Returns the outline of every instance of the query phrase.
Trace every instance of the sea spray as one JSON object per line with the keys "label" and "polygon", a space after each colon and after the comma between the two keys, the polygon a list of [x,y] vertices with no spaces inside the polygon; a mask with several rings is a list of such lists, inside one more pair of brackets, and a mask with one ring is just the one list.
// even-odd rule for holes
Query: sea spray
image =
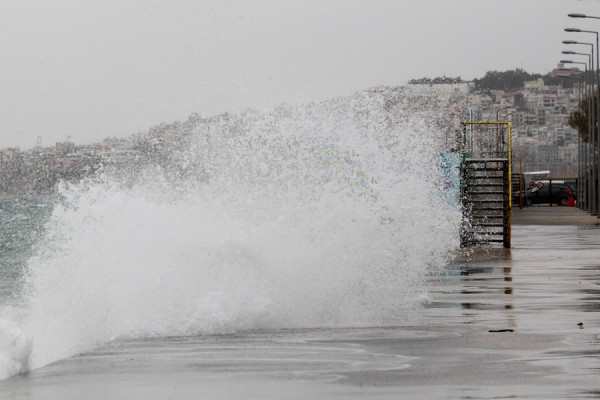
{"label": "sea spray", "polygon": [[226,115],[198,122],[188,129],[148,133],[154,144],[141,157],[124,166],[108,167],[91,178],[60,188],[61,202],[56,205],[35,255],[29,262],[21,309],[14,318],[19,331],[4,332],[20,349],[5,343],[6,358],[5,376],[24,370],[14,361],[33,368],[91,349],[116,338],[212,334],[257,329],[389,325],[410,324],[412,311],[423,297],[423,277],[444,265],[444,258],[457,244],[458,208],[439,193],[439,130],[420,115],[397,122],[384,93],[368,92],[348,98],[301,106],[283,106],[271,111]]}

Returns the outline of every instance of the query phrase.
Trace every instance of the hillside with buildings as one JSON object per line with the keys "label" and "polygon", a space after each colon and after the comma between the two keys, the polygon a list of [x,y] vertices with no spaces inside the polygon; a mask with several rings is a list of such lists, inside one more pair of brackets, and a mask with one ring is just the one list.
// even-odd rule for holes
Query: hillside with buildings
{"label": "hillside with buildings", "polygon": [[[582,73],[576,68],[567,70],[560,64],[547,75],[529,74],[521,70],[501,72],[488,72],[485,77],[467,83],[458,78],[426,79],[413,80],[413,86],[431,87],[448,85],[436,85],[436,81],[443,82],[453,81],[461,83],[450,85],[457,87],[468,86],[465,98],[465,107],[468,111],[464,116],[464,120],[483,121],[502,121],[511,123],[513,151],[513,158],[523,162],[524,170],[550,170],[553,177],[574,177],[577,172],[577,155],[578,135],[576,130],[570,127],[568,121],[570,113],[578,107],[581,85],[578,80],[561,79],[559,75],[574,75]],[[526,78],[535,78],[527,82]]]}
{"label": "hillside with buildings", "polygon": [[[483,90],[474,83],[457,79],[419,80],[402,87],[377,87],[343,98],[329,100],[319,103],[320,107],[345,108],[339,104],[356,104],[356,98],[370,97],[384,103],[389,123],[399,123],[417,114],[440,131],[447,151],[454,150],[461,135],[461,121],[508,121],[512,124],[513,158],[522,160],[525,170],[549,169],[554,177],[575,176],[577,168],[577,132],[568,125],[569,114],[579,103],[579,87],[545,83],[541,76],[534,80],[524,82],[521,89],[501,90],[495,89]],[[15,148],[0,149],[0,194],[55,194],[59,182],[76,182],[103,169],[130,171],[149,163],[159,166],[173,176],[201,172],[185,152],[192,146],[196,146],[208,157],[211,151],[218,151],[219,135],[241,135],[247,126],[259,123],[265,114],[250,110],[239,114],[223,114],[208,118],[193,114],[187,120],[161,124],[127,138],[106,138],[102,142],[80,146],[67,140],[50,147],[38,146],[30,150]],[[276,119],[277,115],[297,112],[284,105],[268,112],[270,119]],[[558,75],[558,69],[548,75]],[[356,110],[357,115],[366,110]]]}
{"label": "hillside with buildings", "polygon": [[[475,121],[506,121],[511,123],[513,144],[513,158],[522,160],[525,170],[550,170],[553,177],[577,176],[577,156],[578,134],[568,123],[569,114],[578,106],[580,94],[580,84],[562,85],[558,79],[557,84],[546,84],[541,76],[537,80],[526,81],[520,90],[490,90],[483,93],[470,93],[467,97],[467,107],[473,111]],[[560,65],[548,75],[553,78],[560,74],[575,74],[580,72],[576,69],[566,72],[559,69]]]}
{"label": "hillside with buildings", "polygon": [[502,121],[511,123],[513,151],[513,159],[521,160],[525,170],[550,170],[550,175],[557,177],[574,177],[577,173],[577,158],[578,132],[569,126],[569,114],[579,106],[582,85],[579,80],[559,78],[559,75],[575,76],[582,73],[576,68],[566,69],[560,64],[547,75],[529,74],[521,70],[501,72],[488,72],[485,77],[468,83],[456,84],[469,86],[465,106],[469,111],[464,120],[481,121]]}

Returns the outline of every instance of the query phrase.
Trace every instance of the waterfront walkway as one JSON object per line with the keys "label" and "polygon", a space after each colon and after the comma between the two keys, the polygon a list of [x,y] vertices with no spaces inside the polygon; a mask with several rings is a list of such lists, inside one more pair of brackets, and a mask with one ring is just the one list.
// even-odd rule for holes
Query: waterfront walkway
{"label": "waterfront walkway", "polygon": [[311,329],[260,330],[223,334],[183,337],[119,338],[94,350],[0,382],[0,398],[24,400],[132,399],[136,400],[193,399],[245,400],[250,398],[303,400],[308,398],[355,400],[504,398],[545,399],[598,398],[600,393],[600,239],[599,219],[576,208],[539,206],[513,210],[512,249],[468,249],[463,256],[449,262],[440,274],[432,274],[424,284],[423,305],[406,314],[406,326],[342,327],[315,327]]}
{"label": "waterfront walkway", "polygon": [[523,209],[513,206],[512,215],[512,224],[515,225],[600,225],[600,218],[592,215],[575,207],[545,206],[538,206],[524,207]]}

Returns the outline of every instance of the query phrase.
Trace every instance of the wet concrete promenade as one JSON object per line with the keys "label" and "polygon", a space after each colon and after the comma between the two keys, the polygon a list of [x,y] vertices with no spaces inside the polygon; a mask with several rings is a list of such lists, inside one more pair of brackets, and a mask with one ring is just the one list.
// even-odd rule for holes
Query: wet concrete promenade
{"label": "wet concrete promenade", "polygon": [[536,206],[526,207],[522,209],[513,206],[512,221],[514,225],[571,225],[575,226],[588,225],[600,225],[600,218],[592,215],[575,207],[545,206]]}
{"label": "wet concrete promenade", "polygon": [[513,212],[513,248],[463,252],[447,265],[441,274],[429,277],[425,288],[428,296],[415,314],[407,317],[408,325],[399,327],[339,328],[263,331],[200,337],[118,340],[95,351],[65,360],[0,383],[0,398],[15,399],[399,399],[549,399],[600,398],[600,229],[595,218],[575,208],[557,207],[531,207]]}

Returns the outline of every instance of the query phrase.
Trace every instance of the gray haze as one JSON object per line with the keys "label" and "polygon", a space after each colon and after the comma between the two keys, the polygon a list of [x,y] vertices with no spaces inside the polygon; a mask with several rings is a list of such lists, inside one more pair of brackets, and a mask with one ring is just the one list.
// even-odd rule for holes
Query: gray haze
{"label": "gray haze", "polygon": [[486,71],[523,68],[529,72],[546,73],[560,61],[564,38],[591,42],[593,35],[562,32],[568,26],[600,31],[600,20],[567,18],[567,13],[578,12],[600,16],[600,1],[588,0],[256,0],[249,1],[227,0],[53,0],[0,0],[0,44],[3,54],[0,75],[0,146],[33,147],[39,135],[45,147],[70,137],[77,144],[94,142],[108,136],[125,137],[162,122],[185,119],[192,112],[206,117],[221,112],[273,106],[281,102],[296,103],[328,98],[379,85],[403,85],[408,79],[447,75],[471,79],[483,76]]}

